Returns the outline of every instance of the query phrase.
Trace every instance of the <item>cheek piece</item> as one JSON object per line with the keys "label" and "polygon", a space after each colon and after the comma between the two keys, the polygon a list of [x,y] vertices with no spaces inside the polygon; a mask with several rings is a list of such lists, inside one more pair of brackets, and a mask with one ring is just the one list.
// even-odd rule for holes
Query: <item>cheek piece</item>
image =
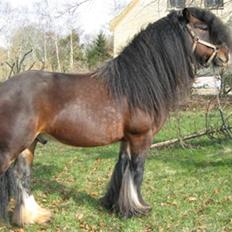
{"label": "cheek piece", "polygon": [[219,48],[215,45],[213,44],[200,39],[198,35],[193,31],[191,26],[188,23],[187,25],[186,24],[187,28],[187,29],[193,41],[192,50],[192,52],[195,52],[197,45],[197,44],[201,44],[209,48],[212,48],[213,50],[212,54],[211,54],[207,60],[206,65],[209,65],[215,57],[217,54],[219,50]]}

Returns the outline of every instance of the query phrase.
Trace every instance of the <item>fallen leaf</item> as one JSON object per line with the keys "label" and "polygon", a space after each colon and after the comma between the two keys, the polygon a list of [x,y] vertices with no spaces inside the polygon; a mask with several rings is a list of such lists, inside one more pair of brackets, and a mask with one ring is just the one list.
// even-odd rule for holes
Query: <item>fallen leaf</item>
{"label": "fallen leaf", "polygon": [[192,202],[193,202],[197,201],[197,197],[189,197],[188,196],[187,201],[191,203]]}
{"label": "fallen leaf", "polygon": [[82,219],[84,215],[80,213],[78,213],[77,212],[76,217],[77,220],[81,220]]}
{"label": "fallen leaf", "polygon": [[223,200],[226,201],[232,201],[232,196],[225,196]]}
{"label": "fallen leaf", "polygon": [[162,201],[161,206],[175,206],[176,208],[177,204],[174,200],[174,202],[163,202]]}
{"label": "fallen leaf", "polygon": [[209,200],[205,201],[205,205],[208,205],[214,203],[214,200],[212,199],[207,199]]}

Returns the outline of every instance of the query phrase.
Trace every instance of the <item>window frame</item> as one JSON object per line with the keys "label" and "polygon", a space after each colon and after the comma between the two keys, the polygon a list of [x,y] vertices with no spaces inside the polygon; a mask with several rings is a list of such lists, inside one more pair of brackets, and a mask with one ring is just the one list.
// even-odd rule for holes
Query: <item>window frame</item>
{"label": "window frame", "polygon": [[[182,9],[186,7],[186,0],[168,0],[168,9]],[[184,1],[184,2],[183,6],[179,6],[178,3],[178,1]],[[174,4],[172,5],[171,1],[174,1]]]}
{"label": "window frame", "polygon": [[204,7],[208,9],[224,9],[224,1],[222,0],[214,0],[218,3],[214,4],[213,5],[212,0],[204,0]]}

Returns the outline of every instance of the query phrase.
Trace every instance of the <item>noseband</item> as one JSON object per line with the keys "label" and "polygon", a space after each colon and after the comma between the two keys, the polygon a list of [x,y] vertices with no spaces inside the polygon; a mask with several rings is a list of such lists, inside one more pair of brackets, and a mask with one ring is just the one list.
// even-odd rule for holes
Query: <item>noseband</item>
{"label": "noseband", "polygon": [[206,65],[209,65],[212,60],[214,59],[217,54],[219,49],[213,44],[200,39],[198,35],[193,31],[191,26],[188,24],[186,25],[189,33],[193,41],[192,52],[194,52],[196,50],[197,44],[201,44],[205,46],[213,49],[213,51],[209,58],[208,59],[206,63]]}

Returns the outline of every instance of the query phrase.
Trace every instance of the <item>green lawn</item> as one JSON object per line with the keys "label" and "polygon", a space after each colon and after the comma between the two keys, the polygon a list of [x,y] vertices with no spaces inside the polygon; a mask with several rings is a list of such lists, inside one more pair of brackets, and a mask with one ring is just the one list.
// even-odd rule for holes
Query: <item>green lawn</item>
{"label": "green lawn", "polygon": [[[44,225],[34,225],[26,226],[25,231],[65,231],[69,232],[76,231],[121,231],[142,232],[157,231],[161,232],[172,231],[211,231],[232,231],[232,141],[219,139],[213,140],[205,137],[191,141],[191,147],[183,148],[178,145],[158,150],[150,150],[146,163],[143,190],[144,197],[152,206],[154,210],[146,217],[134,218],[127,220],[119,218],[115,215],[107,212],[100,205],[98,200],[104,193],[118,155],[118,145],[88,149],[68,147],[51,141],[45,146],[39,145],[36,154],[33,170],[33,191],[36,198],[39,203],[52,211],[53,215],[52,221]],[[204,113],[195,113],[181,112],[181,133],[187,133],[204,127]],[[157,141],[176,136],[176,130],[175,119],[171,119],[155,139]],[[7,228],[1,227],[2,231],[17,230],[12,227]]]}

